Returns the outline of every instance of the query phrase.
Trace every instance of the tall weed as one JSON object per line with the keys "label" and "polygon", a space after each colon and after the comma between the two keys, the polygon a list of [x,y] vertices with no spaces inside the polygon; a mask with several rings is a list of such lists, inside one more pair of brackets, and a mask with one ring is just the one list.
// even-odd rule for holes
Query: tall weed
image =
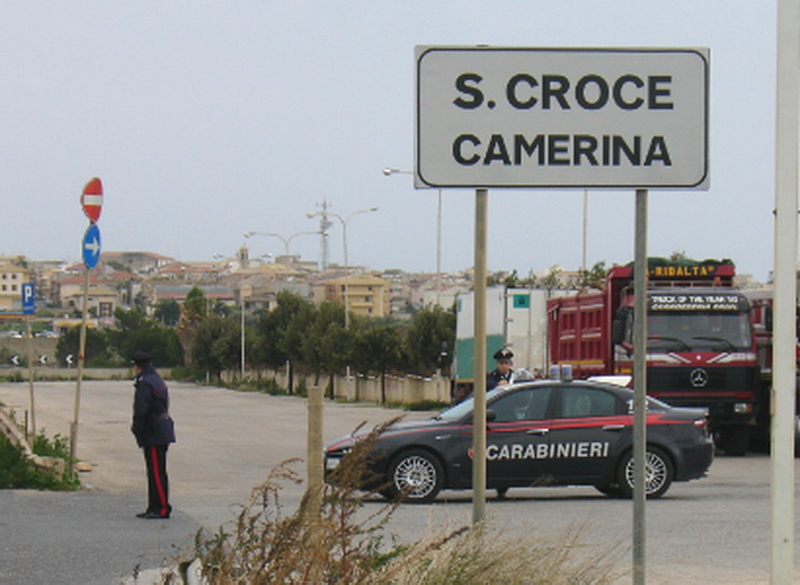
{"label": "tall weed", "polygon": [[234,521],[210,534],[198,532],[195,542],[196,555],[202,561],[204,577],[209,585],[483,585],[606,585],[618,578],[612,569],[621,556],[619,545],[601,549],[581,544],[582,529],[571,529],[557,542],[535,537],[505,536],[485,526],[474,528],[462,527],[438,534],[425,535],[419,543],[397,546],[386,525],[401,503],[393,502],[377,507],[373,513],[364,513],[363,498],[369,496],[357,490],[366,472],[369,448],[390,422],[376,429],[341,462],[331,483],[324,486],[321,510],[315,507],[308,493],[294,512],[286,513],[280,501],[280,493],[286,484],[300,485],[303,481],[295,469],[298,459],[284,462],[272,470],[264,483],[253,491],[249,502],[242,506]]}

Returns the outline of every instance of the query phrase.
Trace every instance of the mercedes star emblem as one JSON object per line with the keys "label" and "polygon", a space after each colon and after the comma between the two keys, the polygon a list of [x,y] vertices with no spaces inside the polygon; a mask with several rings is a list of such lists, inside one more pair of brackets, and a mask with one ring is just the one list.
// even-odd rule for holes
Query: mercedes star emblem
{"label": "mercedes star emblem", "polygon": [[692,386],[698,388],[705,387],[708,382],[708,374],[704,369],[700,368],[696,368],[690,372],[689,377]]}

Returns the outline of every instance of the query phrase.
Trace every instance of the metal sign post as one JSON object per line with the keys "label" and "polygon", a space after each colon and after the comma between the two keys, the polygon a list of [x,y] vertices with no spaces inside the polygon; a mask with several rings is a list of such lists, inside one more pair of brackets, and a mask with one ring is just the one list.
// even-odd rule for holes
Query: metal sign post
{"label": "metal sign post", "polygon": [[486,480],[487,465],[485,456],[486,448],[486,288],[487,262],[487,221],[488,193],[486,189],[476,189],[476,202],[474,256],[474,376],[473,393],[474,401],[473,424],[473,456],[472,460],[473,510],[472,524],[476,526],[481,524],[485,518]]}
{"label": "metal sign post", "polygon": [[88,182],[82,192],[80,200],[83,212],[90,221],[82,241],[82,256],[85,268],[82,301],[82,316],[79,341],[79,346],[73,418],[70,428],[70,475],[74,477],[76,457],[81,386],[85,356],[89,284],[90,280],[89,273],[99,262],[101,251],[101,239],[99,229],[95,222],[99,219],[102,210],[103,198],[103,188],[101,180],[95,177]]}
{"label": "metal sign post", "polygon": [[28,372],[29,392],[31,432],[28,438],[30,446],[33,447],[36,435],[36,422],[35,409],[34,386],[33,361],[34,350],[33,345],[33,338],[31,324],[32,317],[35,313],[35,295],[33,283],[25,283],[21,285],[22,299],[22,304],[23,314],[25,314],[28,358]]}
{"label": "metal sign post", "polygon": [[77,440],[80,404],[81,385],[84,363],[86,340],[87,314],[89,279],[90,268],[87,265],[84,270],[84,279],[82,301],[82,317],[79,338],[79,345],[78,362],[76,378],[76,389],[74,402],[73,419],[70,428],[70,454],[69,458],[70,466],[70,475],[74,476],[77,448]]}
{"label": "metal sign post", "polygon": [[789,585],[793,580],[795,505],[795,487],[794,431],[796,376],[796,324],[797,284],[796,280],[798,235],[797,217],[798,201],[798,148],[800,117],[798,110],[800,95],[800,32],[797,27],[800,20],[800,2],[796,0],[779,0],[777,16],[776,169],[774,256],[773,380],[771,446],[772,466],[771,479],[771,585]]}
{"label": "metal sign post", "polygon": [[633,585],[641,585],[645,584],[646,550],[646,527],[645,514],[646,492],[645,488],[646,468],[646,406],[647,382],[646,369],[647,347],[647,297],[646,293],[648,268],[647,259],[647,189],[638,189],[636,195],[634,273],[634,373],[633,377],[634,389],[634,429],[633,452],[634,456],[633,531]]}
{"label": "metal sign post", "polygon": [[30,434],[28,438],[31,448],[35,441],[37,429],[36,426],[34,387],[33,358],[34,354],[33,343],[33,338],[31,324],[31,315],[25,315],[26,326],[26,330],[28,357],[28,379],[29,391],[30,413],[31,427]]}

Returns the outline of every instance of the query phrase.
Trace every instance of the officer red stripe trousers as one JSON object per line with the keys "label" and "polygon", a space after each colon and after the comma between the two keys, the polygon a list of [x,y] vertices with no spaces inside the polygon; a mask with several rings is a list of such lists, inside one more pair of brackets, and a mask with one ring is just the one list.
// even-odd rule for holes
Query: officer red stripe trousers
{"label": "officer red stripe trousers", "polygon": [[168,445],[152,445],[143,448],[147,468],[148,486],[148,504],[147,511],[163,517],[169,517],[172,508],[169,502],[169,483],[166,466],[166,457]]}

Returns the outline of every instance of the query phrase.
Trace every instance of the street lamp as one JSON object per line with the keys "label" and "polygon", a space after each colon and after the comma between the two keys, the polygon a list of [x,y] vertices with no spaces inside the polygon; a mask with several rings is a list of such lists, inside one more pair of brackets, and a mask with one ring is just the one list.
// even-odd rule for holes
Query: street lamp
{"label": "street lamp", "polygon": [[[440,305],[441,288],[442,282],[441,273],[441,230],[442,208],[442,190],[438,188],[438,198],[436,228],[436,279],[437,283],[436,288],[436,304]],[[385,167],[382,172],[387,177],[393,174],[409,174],[414,175],[413,171],[403,170],[395,168]]]}
{"label": "street lamp", "polygon": [[378,211],[378,207],[373,207],[356,210],[343,217],[341,215],[331,212],[326,209],[321,212],[308,212],[306,216],[310,219],[321,215],[325,220],[329,215],[339,220],[342,225],[343,233],[343,245],[345,276],[345,289],[344,293],[345,307],[345,327],[349,326],[349,321],[348,288],[347,278],[349,274],[348,249],[347,244],[347,223],[354,215]]}
{"label": "street lamp", "polygon": [[245,238],[249,238],[255,235],[276,237],[280,239],[284,244],[285,253],[288,257],[289,253],[289,244],[292,239],[300,235],[316,235],[318,232],[307,231],[299,232],[293,234],[287,238],[277,233],[272,233],[253,231],[248,231],[243,234]]}
{"label": "street lamp", "polygon": [[241,313],[241,337],[240,341],[241,345],[241,382],[243,383],[245,378],[246,360],[246,356],[245,354],[246,350],[245,346],[246,340],[246,333],[245,335],[246,325],[245,316],[246,302],[244,298],[244,293],[243,288],[240,284],[240,301],[241,305],[240,309]]}

